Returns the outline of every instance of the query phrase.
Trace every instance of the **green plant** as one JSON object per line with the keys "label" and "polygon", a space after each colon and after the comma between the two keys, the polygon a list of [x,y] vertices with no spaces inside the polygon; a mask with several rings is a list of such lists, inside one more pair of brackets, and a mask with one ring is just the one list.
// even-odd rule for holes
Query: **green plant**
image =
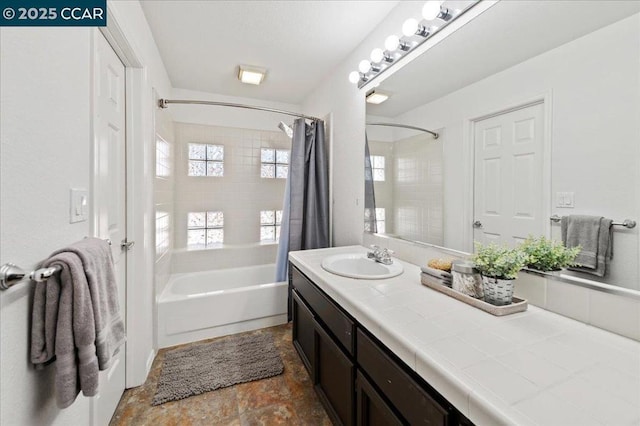
{"label": "green plant", "polygon": [[488,245],[483,245],[477,242],[475,242],[476,252],[472,257],[476,267],[482,275],[494,278],[511,280],[517,278],[518,273],[526,264],[528,257],[520,249],[516,248],[512,249],[492,243]]}
{"label": "green plant", "polygon": [[575,259],[581,249],[580,247],[568,248],[564,246],[562,242],[546,239],[543,235],[537,238],[530,236],[521,244],[520,249],[526,254],[528,258],[526,263],[528,267],[542,271],[551,271],[574,265]]}

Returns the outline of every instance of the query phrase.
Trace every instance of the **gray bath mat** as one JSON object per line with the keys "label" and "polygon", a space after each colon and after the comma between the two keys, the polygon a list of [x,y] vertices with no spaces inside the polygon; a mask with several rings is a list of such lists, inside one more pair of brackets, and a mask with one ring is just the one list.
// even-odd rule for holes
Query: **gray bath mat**
{"label": "gray bath mat", "polygon": [[184,348],[168,351],[165,355],[162,369],[158,382],[157,390],[151,405],[157,405],[229,386],[279,375],[283,372],[284,366],[270,334],[254,334],[227,338],[212,343],[198,344]]}

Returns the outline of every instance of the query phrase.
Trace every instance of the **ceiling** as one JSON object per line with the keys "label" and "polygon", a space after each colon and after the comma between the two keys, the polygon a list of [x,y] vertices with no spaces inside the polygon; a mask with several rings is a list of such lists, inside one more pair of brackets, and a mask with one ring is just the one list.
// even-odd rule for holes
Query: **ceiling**
{"label": "ceiling", "polygon": [[621,0],[598,1],[588,0],[542,1],[511,1],[503,0],[381,83],[377,90],[391,94],[389,100],[379,105],[367,105],[367,114],[392,118],[437,99],[505,69],[636,13],[640,12],[640,2]]}
{"label": "ceiling", "polygon": [[[345,59],[386,16],[399,1],[200,1],[142,0],[141,4],[172,83],[173,87],[227,95],[299,104]],[[260,87],[243,84],[236,78],[239,64],[251,65],[267,69],[266,78]]]}

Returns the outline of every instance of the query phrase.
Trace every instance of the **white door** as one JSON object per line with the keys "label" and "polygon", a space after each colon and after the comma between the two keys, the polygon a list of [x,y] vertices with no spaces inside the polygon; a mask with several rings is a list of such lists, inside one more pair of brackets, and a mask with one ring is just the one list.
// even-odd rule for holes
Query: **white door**
{"label": "white door", "polygon": [[[94,235],[110,239],[118,284],[120,313],[126,325],[126,308],[125,304],[126,284],[127,251],[121,249],[121,242],[126,241],[126,178],[125,101],[125,68],[103,35],[96,29],[94,36],[94,163],[93,171],[94,209],[93,219]],[[98,396],[92,399],[92,417],[94,425],[108,425],[125,387],[125,349],[123,345],[113,361],[109,369],[100,373]]]}
{"label": "white door", "polygon": [[475,122],[474,131],[475,160],[474,191],[474,240],[484,243],[494,242],[511,246],[515,246],[530,234],[538,236],[543,234],[543,161],[544,115],[544,107],[543,102],[508,112]]}

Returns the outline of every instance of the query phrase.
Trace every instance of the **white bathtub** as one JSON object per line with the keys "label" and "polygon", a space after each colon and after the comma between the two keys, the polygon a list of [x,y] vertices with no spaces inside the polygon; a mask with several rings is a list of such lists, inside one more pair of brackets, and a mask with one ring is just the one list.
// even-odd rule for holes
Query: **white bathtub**
{"label": "white bathtub", "polygon": [[275,275],[275,264],[172,275],[158,302],[158,345],[164,347],[286,323],[287,299],[287,282],[272,282]]}

